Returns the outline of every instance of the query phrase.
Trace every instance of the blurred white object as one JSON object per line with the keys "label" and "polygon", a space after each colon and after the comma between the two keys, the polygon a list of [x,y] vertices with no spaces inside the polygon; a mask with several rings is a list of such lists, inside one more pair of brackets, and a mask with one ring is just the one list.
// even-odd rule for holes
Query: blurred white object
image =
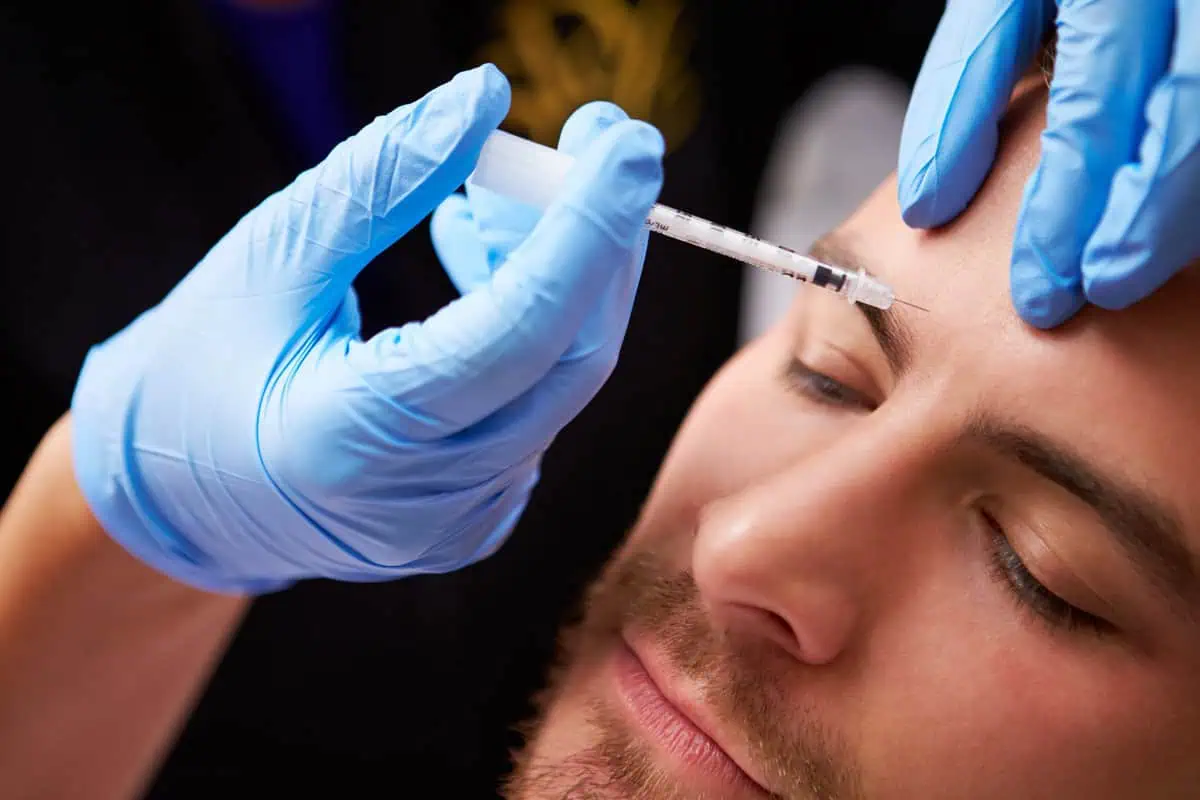
{"label": "blurred white object", "polygon": [[[904,83],[881,71],[866,67],[851,67],[833,72],[814,85],[784,118],[767,160],[754,211],[751,234],[802,253],[819,237],[846,219],[895,167],[902,124],[910,92]],[[739,338],[742,344],[757,336],[783,315],[800,285],[790,279],[744,266]]]}

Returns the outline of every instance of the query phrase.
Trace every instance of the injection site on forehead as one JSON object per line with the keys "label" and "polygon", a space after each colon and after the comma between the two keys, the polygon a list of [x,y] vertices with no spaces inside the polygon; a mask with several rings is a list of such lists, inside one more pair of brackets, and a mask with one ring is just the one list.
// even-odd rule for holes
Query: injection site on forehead
{"label": "injection site on forehead", "polygon": [[[913,334],[903,317],[901,311],[894,306],[887,310],[855,302],[852,306],[861,313],[867,322],[878,345],[887,360],[893,375],[899,376],[906,371],[911,361]],[[835,232],[822,237],[809,248],[809,255],[815,260],[837,266],[846,271],[857,272],[873,277],[861,258],[856,254],[853,248],[842,236]],[[903,303],[923,311],[928,310],[914,304]]]}

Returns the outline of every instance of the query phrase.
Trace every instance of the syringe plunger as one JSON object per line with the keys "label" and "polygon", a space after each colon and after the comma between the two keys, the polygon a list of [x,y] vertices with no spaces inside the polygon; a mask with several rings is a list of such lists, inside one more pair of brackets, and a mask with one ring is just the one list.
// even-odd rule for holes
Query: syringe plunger
{"label": "syringe plunger", "polygon": [[488,190],[540,210],[545,210],[557,196],[574,161],[573,157],[552,148],[514,135],[502,130],[496,130],[486,139],[474,171],[468,181]]}

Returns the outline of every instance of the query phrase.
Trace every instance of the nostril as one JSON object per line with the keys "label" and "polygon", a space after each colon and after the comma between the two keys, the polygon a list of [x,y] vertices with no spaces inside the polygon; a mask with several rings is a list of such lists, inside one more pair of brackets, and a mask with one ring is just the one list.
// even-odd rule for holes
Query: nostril
{"label": "nostril", "polygon": [[803,658],[802,648],[796,633],[789,622],[781,614],[763,610],[765,624],[769,625],[773,631],[772,639],[776,642],[790,654],[797,658]]}
{"label": "nostril", "polygon": [[737,605],[727,610],[730,629],[740,629],[740,634],[754,637],[773,643],[793,658],[803,661],[803,649],[794,629],[782,615],[766,609],[743,605]]}
{"label": "nostril", "polygon": [[764,615],[768,618],[770,624],[774,626],[778,631],[780,635],[790,639],[794,638],[793,632],[790,625],[782,616],[777,613],[769,611],[763,611]]}

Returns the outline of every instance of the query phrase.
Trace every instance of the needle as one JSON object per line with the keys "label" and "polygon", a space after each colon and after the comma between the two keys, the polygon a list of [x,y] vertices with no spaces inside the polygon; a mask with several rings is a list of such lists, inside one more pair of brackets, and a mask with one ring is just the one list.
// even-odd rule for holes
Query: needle
{"label": "needle", "polygon": [[929,313],[929,309],[919,305],[897,298],[895,298],[895,302]]}

